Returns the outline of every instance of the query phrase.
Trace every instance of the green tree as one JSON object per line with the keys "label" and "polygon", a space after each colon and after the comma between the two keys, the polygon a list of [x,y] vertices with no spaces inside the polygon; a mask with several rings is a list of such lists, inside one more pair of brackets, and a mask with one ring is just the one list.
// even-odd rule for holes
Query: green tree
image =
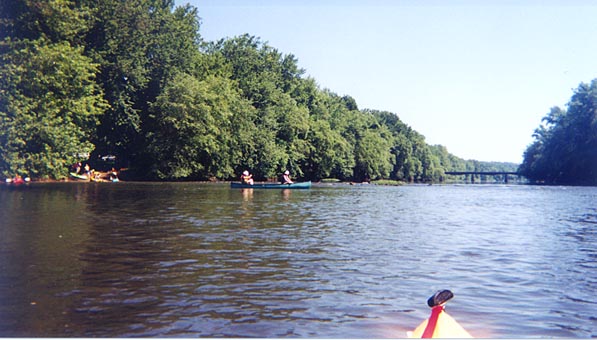
{"label": "green tree", "polygon": [[317,180],[333,177],[343,180],[351,178],[355,163],[353,153],[353,149],[337,131],[331,129],[328,121],[324,120],[315,120],[310,124],[311,128],[308,140],[308,152],[307,156],[303,161],[300,166],[306,177]]}
{"label": "green tree", "polygon": [[524,160],[519,169],[521,174],[533,181],[554,184],[586,184],[593,185],[597,183],[597,80],[593,80],[590,84],[581,83],[571,98],[566,110],[555,107],[542,119],[543,125],[536,129],[533,135],[535,140],[527,149],[524,154]]}
{"label": "green tree", "polygon": [[[305,151],[309,146],[306,137],[309,131],[309,108],[302,103],[303,95],[298,89],[303,84],[300,77],[303,71],[299,68],[293,55],[284,55],[252,36],[244,35],[216,43],[208,48],[212,53],[223,56],[228,63],[231,79],[237,82],[242,96],[248,100],[256,111],[254,117],[245,117],[244,122],[255,127],[254,134],[244,147],[243,160],[238,166],[248,168],[259,178],[274,178],[284,169],[289,169],[296,175],[302,175],[301,165],[306,158]],[[299,101],[295,100],[295,95]]]}
{"label": "green tree", "polygon": [[374,115],[380,125],[387,127],[393,136],[391,140],[392,143],[391,150],[394,159],[393,163],[394,167],[391,173],[391,178],[410,182],[417,181],[424,181],[439,180],[443,172],[443,169],[438,159],[433,154],[429,147],[425,142],[424,137],[402,122],[397,115],[390,112],[368,111]]}
{"label": "green tree", "polygon": [[12,43],[11,53],[1,54],[0,86],[0,170],[6,177],[16,173],[27,174],[38,177],[62,178],[68,175],[68,166],[76,161],[84,159],[95,147],[90,141],[95,130],[98,117],[108,108],[95,81],[97,65],[83,55],[83,48],[72,48],[68,42],[46,44],[44,38],[34,42]]}
{"label": "green tree", "polygon": [[[312,129],[309,135],[310,147],[310,154],[304,167],[317,179],[329,177],[345,180],[352,179],[356,162],[354,152],[355,148],[354,135],[349,132],[353,113],[347,108],[345,100],[328,90],[323,90],[309,96],[307,103],[311,113],[311,123]],[[308,81],[305,88],[312,93],[313,82]]]}
{"label": "green tree", "polygon": [[90,21],[94,15],[93,11],[83,1],[65,0],[47,0],[43,1],[33,0],[5,0],[0,2],[0,40],[4,40],[5,38],[35,40],[43,38],[55,43],[66,41],[74,45],[80,45],[82,36],[88,31]]}
{"label": "green tree", "polygon": [[153,130],[153,126],[145,126],[154,122],[148,118],[150,104],[154,102],[174,75],[181,72],[192,74],[199,71],[201,61],[199,50],[200,43],[199,22],[196,9],[190,6],[179,7],[174,10],[174,0],[134,0],[128,1],[107,0],[93,3],[93,10],[97,16],[86,38],[86,44],[90,54],[101,66],[99,80],[112,107],[101,118],[97,142],[100,146],[96,152],[115,154],[123,161],[130,161],[133,167],[147,166],[145,149],[147,132]]}
{"label": "green tree", "polygon": [[356,180],[360,181],[364,180],[388,178],[393,165],[390,144],[389,132],[385,129],[371,129],[363,131],[359,137],[355,150],[355,158],[356,164],[354,172],[354,176]]}
{"label": "green tree", "polygon": [[210,77],[202,81],[185,74],[178,74],[151,107],[152,117],[155,121],[156,130],[148,133],[148,151],[153,157],[152,161],[151,176],[160,179],[194,179],[227,178],[234,176],[234,160],[231,156],[235,155],[233,145],[237,142],[233,136],[232,121],[235,112],[250,110],[248,103],[242,100],[229,80],[217,77]]}
{"label": "green tree", "polygon": [[[495,165],[461,160],[442,149],[430,147],[422,136],[405,124],[393,113],[359,109],[356,100],[348,95],[340,96],[327,89],[320,89],[313,78],[301,78],[304,73],[293,54],[284,54],[249,34],[213,42],[204,42],[199,34],[200,22],[197,9],[189,5],[174,8],[174,0],[106,0],[97,2],[86,0],[0,1],[0,55],[3,61],[1,90],[3,171],[16,172],[27,166],[43,176],[64,176],[64,165],[87,153],[116,155],[122,164],[136,170],[137,175],[161,179],[192,179],[233,178],[247,168],[259,179],[275,177],[286,168],[296,176],[311,179],[333,177],[345,180],[361,180],[367,178],[389,178],[413,181],[439,180],[448,167],[474,169]],[[559,134],[558,129],[546,129],[532,152],[537,160],[553,167],[563,162],[570,173],[581,174],[585,166],[572,167],[582,161],[564,153],[580,148],[581,142],[568,143],[554,148],[548,147]],[[554,114],[550,119],[570,125],[581,126]],[[56,131],[57,124],[65,124],[66,139]],[[579,108],[592,100],[578,96]],[[591,132],[579,130],[581,136]]]}

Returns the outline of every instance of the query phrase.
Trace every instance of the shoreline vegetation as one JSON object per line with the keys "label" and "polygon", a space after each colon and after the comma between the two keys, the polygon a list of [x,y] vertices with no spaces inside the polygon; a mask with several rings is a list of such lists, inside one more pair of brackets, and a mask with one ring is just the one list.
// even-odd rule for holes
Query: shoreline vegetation
{"label": "shoreline vegetation", "polygon": [[[287,169],[296,180],[317,182],[326,178],[336,178],[344,182],[392,181],[410,183],[441,183],[447,171],[518,172],[532,181],[552,184],[597,183],[597,109],[597,91],[594,84],[581,84],[567,110],[555,109],[544,120],[547,124],[534,132],[537,139],[525,152],[523,164],[466,160],[451,154],[445,146],[428,144],[423,136],[401,120],[398,113],[360,108],[351,95],[340,95],[318,85],[317,80],[307,76],[294,55],[284,53],[249,34],[207,42],[201,36],[200,9],[190,5],[176,6],[171,2],[109,0],[97,2],[80,2],[69,0],[40,4],[24,0],[0,2],[0,103],[0,175],[60,180],[68,177],[71,165],[81,162],[100,170],[105,162],[116,168],[128,168],[127,177],[134,180],[181,181],[233,180],[248,169],[257,181],[274,178]],[[571,133],[579,138],[565,139]]]}
{"label": "shoreline vegetation", "polygon": [[[379,180],[364,182],[344,181],[329,178],[323,179],[313,183],[319,185],[328,185],[332,186],[336,185],[359,186],[365,185],[382,186],[428,185],[440,185],[463,184],[504,184],[503,180],[497,180],[494,178],[486,178],[472,182],[463,176],[451,176],[461,178],[452,178],[436,183],[424,183],[408,182],[393,180]],[[60,179],[34,179],[28,178],[23,182],[17,182],[10,178],[6,178],[1,182],[9,185],[14,184],[45,183],[111,183],[114,182],[106,179],[100,180],[83,180],[68,177]],[[228,184],[232,182],[239,182],[236,180],[189,180],[180,180],[176,181],[168,180],[153,180],[131,179],[123,180],[121,179],[117,182],[144,183],[186,183],[191,184],[195,183],[208,184]],[[278,183],[280,181],[270,180],[260,181],[254,183]],[[517,185],[521,182],[512,182]],[[530,183],[521,183],[525,185]]]}

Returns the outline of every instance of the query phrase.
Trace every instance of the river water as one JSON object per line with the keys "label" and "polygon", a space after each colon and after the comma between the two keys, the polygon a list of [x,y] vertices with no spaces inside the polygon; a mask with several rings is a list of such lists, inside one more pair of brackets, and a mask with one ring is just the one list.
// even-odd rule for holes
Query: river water
{"label": "river water", "polygon": [[0,188],[0,336],[17,337],[233,337],[402,338],[430,314],[425,300],[438,289],[451,289],[456,296],[445,309],[476,337],[597,337],[597,187],[555,187],[508,185],[448,185],[388,187],[368,185],[315,185],[311,190],[231,190],[227,184],[177,183],[120,183],[54,183]]}

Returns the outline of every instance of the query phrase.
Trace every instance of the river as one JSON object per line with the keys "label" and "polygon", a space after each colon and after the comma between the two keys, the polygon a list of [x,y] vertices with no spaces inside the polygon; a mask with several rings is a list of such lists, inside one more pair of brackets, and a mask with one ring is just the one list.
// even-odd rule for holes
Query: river
{"label": "river", "polygon": [[2,186],[0,197],[0,337],[123,337],[402,338],[430,314],[425,300],[439,289],[451,289],[455,295],[445,309],[475,337],[597,337],[597,188],[508,185],[448,185],[387,187],[371,185],[315,185],[310,190],[231,190],[227,184],[182,183],[119,183],[33,183],[18,187]]}

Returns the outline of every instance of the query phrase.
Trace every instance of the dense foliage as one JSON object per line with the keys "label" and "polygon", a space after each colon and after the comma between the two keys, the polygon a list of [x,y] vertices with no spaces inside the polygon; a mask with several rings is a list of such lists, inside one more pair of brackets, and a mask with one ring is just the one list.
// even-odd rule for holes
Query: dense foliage
{"label": "dense foliage", "polygon": [[20,174],[43,178],[62,178],[68,175],[68,165],[78,161],[89,161],[92,165],[101,156],[112,155],[137,178],[171,180],[234,179],[246,168],[258,179],[274,178],[287,168],[295,177],[314,180],[326,178],[361,181],[381,178],[408,181],[438,181],[449,170],[512,170],[514,165],[465,161],[450,154],[445,147],[427,145],[424,137],[405,124],[393,113],[359,109],[354,99],[320,88],[314,79],[305,76],[293,54],[283,54],[254,36],[244,35],[215,42],[201,40],[198,10],[191,6],[174,7],[174,0],[45,0],[0,1],[0,172],[5,176]]}
{"label": "dense foliage", "polygon": [[542,120],[543,124],[535,130],[533,136],[535,140],[527,149],[524,154],[524,160],[519,170],[524,176],[535,182],[554,184],[568,184],[597,185],[597,80],[593,80],[590,84],[580,84],[567,105],[567,111],[555,106]]}

